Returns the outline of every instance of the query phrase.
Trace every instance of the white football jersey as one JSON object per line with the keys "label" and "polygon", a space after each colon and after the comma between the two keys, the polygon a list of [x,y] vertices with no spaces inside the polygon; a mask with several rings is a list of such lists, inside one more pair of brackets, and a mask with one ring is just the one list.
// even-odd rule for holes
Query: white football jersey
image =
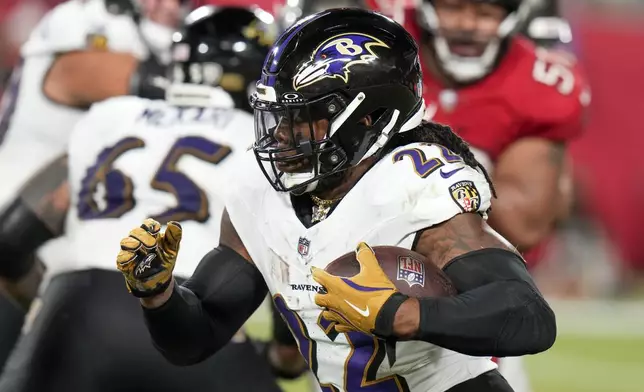
{"label": "white football jersey", "polygon": [[[487,181],[480,172],[464,164],[460,158],[441,146],[417,143],[396,149],[385,157],[366,173],[325,220],[307,229],[300,221],[293,210],[289,194],[276,192],[265,179],[253,157],[245,157],[246,164],[240,169],[246,174],[241,182],[236,183],[227,197],[226,206],[233,224],[258,268],[264,277],[276,303],[289,325],[303,354],[316,374],[324,391],[356,392],[367,386],[389,391],[440,392],[497,367],[489,358],[471,357],[424,342],[397,342],[395,363],[390,367],[383,345],[372,337],[361,333],[338,334],[321,315],[322,309],[314,303],[314,296],[320,287],[311,277],[311,266],[322,268],[346,253],[353,252],[359,242],[365,241],[372,246],[395,246],[410,249],[417,231],[436,225],[464,212],[478,212],[484,216],[490,206],[491,194]],[[411,284],[425,284],[424,272],[418,274],[414,282],[409,283],[403,266],[399,266],[400,279]]]}
{"label": "white football jersey", "polygon": [[[0,206],[12,199],[20,186],[39,169],[65,152],[70,132],[85,111],[51,102],[43,93],[44,79],[56,56],[61,53],[84,50],[89,47],[98,46],[110,51],[130,53],[141,59],[147,58],[149,53],[133,20],[126,15],[114,15],[107,11],[103,0],[71,0],[57,6],[46,14],[33,31],[21,50],[22,60],[12,76],[10,84],[2,100],[0,111],[0,172],[4,185],[0,189]],[[172,39],[168,36],[167,48],[168,54]]]}
{"label": "white football jersey", "polygon": [[64,232],[69,254],[65,261],[47,266],[54,274],[78,269],[99,268],[114,270],[119,241],[133,228],[141,224],[144,219],[152,217],[162,222],[176,220],[181,222],[184,233],[175,272],[180,276],[190,276],[203,255],[218,245],[223,201],[220,195],[229,184],[224,181],[224,172],[235,169],[235,155],[247,149],[254,140],[252,115],[236,109],[183,107],[170,106],[167,102],[133,97],[118,97],[94,105],[85,117],[79,121],[70,138],[69,151],[69,173],[71,204]]}

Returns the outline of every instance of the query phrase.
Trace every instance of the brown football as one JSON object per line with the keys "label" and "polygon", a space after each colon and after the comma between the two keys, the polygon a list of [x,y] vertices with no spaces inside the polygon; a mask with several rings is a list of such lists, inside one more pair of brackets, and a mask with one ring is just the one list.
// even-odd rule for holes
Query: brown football
{"label": "brown football", "polygon": [[[381,267],[385,273],[401,293],[414,297],[434,297],[455,295],[456,291],[450,279],[434,264],[422,255],[404,248],[389,246],[377,246],[372,248],[375,253]],[[356,275],[359,271],[359,265],[355,257],[355,252],[350,252],[331,262],[324,270],[336,276],[350,277]]]}

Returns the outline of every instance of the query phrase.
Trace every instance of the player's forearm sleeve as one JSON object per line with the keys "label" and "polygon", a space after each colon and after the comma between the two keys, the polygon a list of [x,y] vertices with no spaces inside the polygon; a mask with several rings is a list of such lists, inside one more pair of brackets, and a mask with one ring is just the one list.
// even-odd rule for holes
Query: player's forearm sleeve
{"label": "player's forearm sleeve", "polygon": [[23,278],[32,268],[36,259],[34,253],[37,248],[55,236],[42,221],[22,199],[17,198],[0,213],[0,276],[13,281]]}
{"label": "player's forearm sleeve", "polygon": [[219,246],[204,257],[191,278],[181,286],[176,286],[169,300],[157,309],[144,309],[145,320],[156,347],[171,363],[184,366],[194,364],[204,360],[224,346],[261,304],[267,293],[267,288],[260,272],[251,264],[231,249],[224,246]]}
{"label": "player's forearm sleeve", "polygon": [[430,298],[420,299],[420,323],[417,338],[464,354],[480,356],[517,356],[542,352],[551,347],[556,337],[556,323],[554,313],[536,287],[521,258],[512,252],[500,249],[484,249],[466,254],[451,261],[445,269],[460,294],[452,297]]}

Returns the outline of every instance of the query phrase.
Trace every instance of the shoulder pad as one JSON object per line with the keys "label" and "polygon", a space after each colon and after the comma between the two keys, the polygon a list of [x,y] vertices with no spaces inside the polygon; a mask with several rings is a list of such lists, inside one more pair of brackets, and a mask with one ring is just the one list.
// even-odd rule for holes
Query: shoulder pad
{"label": "shoulder pad", "polygon": [[21,49],[21,55],[26,58],[46,54],[62,53],[73,50],[79,50],[84,48],[86,43],[87,30],[86,12],[84,4],[79,1],[69,1],[58,5],[45,14],[38,24],[32,31],[28,39],[23,45]]}
{"label": "shoulder pad", "polygon": [[88,137],[96,137],[96,135],[104,133],[108,134],[112,134],[124,131],[126,128],[122,125],[133,119],[132,113],[139,112],[141,108],[145,105],[146,99],[130,96],[119,96],[95,103],[90,108],[80,119],[75,125],[71,137],[73,139],[79,138],[84,140]]}
{"label": "shoulder pad", "polygon": [[[117,96],[92,104],[87,114],[90,115],[103,114],[106,118],[126,108],[130,109],[128,112],[133,108],[141,107],[146,105],[149,103],[157,103],[160,105],[166,104],[162,101],[154,101],[134,96]],[[117,118],[119,117],[117,113]]]}
{"label": "shoulder pad", "polygon": [[387,176],[382,181],[386,182],[393,198],[403,198],[408,205],[404,208],[412,214],[413,218],[425,221],[424,227],[429,227],[442,222],[460,213],[477,213],[486,214],[490,206],[492,196],[489,184],[483,174],[477,169],[465,164],[459,156],[442,146],[423,143],[414,143],[394,150],[383,159],[381,175]]}

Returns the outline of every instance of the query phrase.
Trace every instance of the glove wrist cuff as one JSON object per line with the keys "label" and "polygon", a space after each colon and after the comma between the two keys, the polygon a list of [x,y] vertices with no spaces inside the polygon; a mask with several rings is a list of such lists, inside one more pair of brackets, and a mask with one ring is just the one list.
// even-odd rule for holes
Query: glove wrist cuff
{"label": "glove wrist cuff", "polygon": [[127,281],[126,282],[130,290],[132,295],[138,298],[147,298],[155,296],[160,294],[164,292],[169,286],[171,281],[172,281],[171,276],[166,282],[158,284],[154,289],[148,290],[140,290],[134,287]]}
{"label": "glove wrist cuff", "polygon": [[410,297],[399,292],[397,292],[390,296],[383,305],[376,318],[373,334],[378,337],[386,340],[395,337],[394,332],[394,326],[395,316],[400,306]]}

